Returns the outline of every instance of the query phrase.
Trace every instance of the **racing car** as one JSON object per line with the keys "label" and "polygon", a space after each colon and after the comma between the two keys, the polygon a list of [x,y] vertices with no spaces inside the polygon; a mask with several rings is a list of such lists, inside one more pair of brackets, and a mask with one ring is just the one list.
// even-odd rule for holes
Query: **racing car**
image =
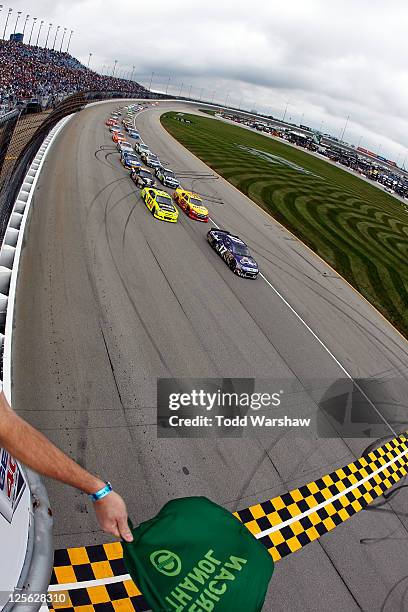
{"label": "racing car", "polygon": [[132,128],[126,128],[126,129],[128,133],[129,137],[136,139],[140,138],[140,136],[138,132]]}
{"label": "racing car", "polygon": [[125,137],[122,132],[114,132],[112,136],[112,140],[116,143],[125,141]]}
{"label": "racing car", "polygon": [[123,153],[125,151],[132,152],[133,154],[133,149],[132,145],[128,142],[124,140],[125,141],[119,141],[117,144],[117,150],[121,153]]}
{"label": "racing car", "polygon": [[208,222],[208,209],[202,205],[202,201],[199,195],[193,192],[187,191],[179,187],[178,186],[173,195],[173,199],[185,212],[190,218],[204,222]]}
{"label": "racing car", "polygon": [[145,152],[141,152],[141,158],[144,163],[148,166],[154,168],[160,167],[160,161],[157,155],[154,154],[150,152],[149,153]]}
{"label": "racing car", "polygon": [[155,173],[159,180],[162,184],[171,188],[175,188],[179,187],[180,183],[172,170],[160,166],[156,168]]}
{"label": "racing car", "polygon": [[178,212],[172,201],[170,196],[166,192],[146,186],[141,192],[141,196],[147,207],[155,218],[165,221],[175,223],[178,219]]}
{"label": "racing car", "polygon": [[109,127],[113,126],[117,126],[118,124],[116,120],[111,118],[108,118],[106,122],[105,121],[105,125]]}
{"label": "racing car", "polygon": [[150,171],[146,169],[139,165],[139,167],[132,169],[131,176],[132,179],[138,187],[144,188],[145,187],[155,187],[156,183],[154,177]]}
{"label": "racing car", "polygon": [[257,263],[252,257],[247,245],[241,239],[227,231],[213,228],[207,234],[207,239],[212,248],[221,256],[232,271],[236,274],[240,276],[254,279],[258,276],[259,270]]}
{"label": "racing car", "polygon": [[116,124],[114,124],[109,127],[109,131],[112,133],[116,132],[120,132],[120,127]]}
{"label": "racing car", "polygon": [[121,162],[124,167],[132,170],[134,169],[138,169],[141,165],[141,164],[137,157],[133,152],[125,151],[124,151],[121,156]]}
{"label": "racing car", "polygon": [[145,144],[142,142],[137,142],[134,147],[135,151],[140,155],[145,152],[148,153],[150,153],[149,147]]}

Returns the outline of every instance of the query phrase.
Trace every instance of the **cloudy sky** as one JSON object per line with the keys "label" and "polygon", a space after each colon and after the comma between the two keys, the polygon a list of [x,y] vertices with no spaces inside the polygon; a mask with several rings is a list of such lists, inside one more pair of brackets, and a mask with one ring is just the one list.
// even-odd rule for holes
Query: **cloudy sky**
{"label": "cloudy sky", "polygon": [[[14,8],[9,28],[14,29],[15,11],[22,10],[22,19],[27,13],[41,20],[74,30],[70,52],[87,64],[91,52],[91,67],[96,70],[112,71],[115,59],[119,75],[130,74],[134,65],[134,77],[148,87],[153,74],[152,89],[201,96],[205,99],[258,110],[282,118],[286,110],[286,119],[307,124],[339,137],[347,123],[345,139],[402,163],[408,151],[408,76],[406,61],[408,3],[404,0],[344,0],[335,2],[326,0],[234,0],[209,0],[202,2],[187,0],[120,0],[38,0],[6,1],[4,6]],[[0,28],[4,28],[4,9],[0,16]],[[45,25],[40,40],[44,45],[46,30]],[[32,38],[36,38],[37,25]],[[30,32],[30,20],[26,32]],[[56,47],[60,47],[60,35]]]}

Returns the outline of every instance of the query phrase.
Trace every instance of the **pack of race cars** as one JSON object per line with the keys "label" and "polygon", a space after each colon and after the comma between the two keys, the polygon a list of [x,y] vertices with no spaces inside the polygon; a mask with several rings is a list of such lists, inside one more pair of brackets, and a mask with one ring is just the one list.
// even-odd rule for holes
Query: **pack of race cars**
{"label": "pack of race cars", "polygon": [[[191,219],[205,223],[209,221],[209,211],[204,205],[202,199],[199,194],[181,187],[180,182],[172,170],[163,166],[158,156],[151,151],[146,143],[142,142],[140,135],[135,127],[134,118],[135,114],[147,107],[143,105],[131,105],[123,109],[127,114],[122,118],[122,109],[118,109],[112,113],[105,123],[111,133],[113,141],[120,155],[121,164],[130,171],[130,176],[136,186],[141,189],[141,197],[149,211],[157,219],[171,223],[176,223],[179,215],[177,205]],[[247,245],[238,237],[225,230],[217,228],[211,228],[207,234],[207,240],[212,248],[216,251],[234,273],[242,277],[255,279],[258,275],[259,269],[257,263],[251,255]],[[157,180],[166,188],[174,189],[172,196],[166,190],[158,188]],[[137,140],[134,146],[128,141],[127,137]],[[123,125],[123,132],[119,122]]]}

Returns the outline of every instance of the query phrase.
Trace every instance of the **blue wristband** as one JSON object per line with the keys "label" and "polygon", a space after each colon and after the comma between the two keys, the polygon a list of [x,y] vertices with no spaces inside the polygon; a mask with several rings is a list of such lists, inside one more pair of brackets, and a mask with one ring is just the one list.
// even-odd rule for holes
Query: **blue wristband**
{"label": "blue wristband", "polygon": [[112,490],[112,486],[110,482],[107,482],[105,487],[94,493],[89,495],[93,502],[99,501],[109,494]]}

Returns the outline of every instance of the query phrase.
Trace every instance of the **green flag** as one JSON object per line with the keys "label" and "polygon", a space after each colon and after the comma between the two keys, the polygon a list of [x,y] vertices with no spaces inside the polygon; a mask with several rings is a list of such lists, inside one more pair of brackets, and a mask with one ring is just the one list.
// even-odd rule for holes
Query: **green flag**
{"label": "green flag", "polygon": [[266,549],[230,512],[207,499],[202,497],[191,497],[173,500],[166,504],[155,518],[141,524],[132,530],[134,538],[132,543],[123,542],[125,564],[130,574],[154,612],[255,612],[261,610],[274,567],[273,561]]}

